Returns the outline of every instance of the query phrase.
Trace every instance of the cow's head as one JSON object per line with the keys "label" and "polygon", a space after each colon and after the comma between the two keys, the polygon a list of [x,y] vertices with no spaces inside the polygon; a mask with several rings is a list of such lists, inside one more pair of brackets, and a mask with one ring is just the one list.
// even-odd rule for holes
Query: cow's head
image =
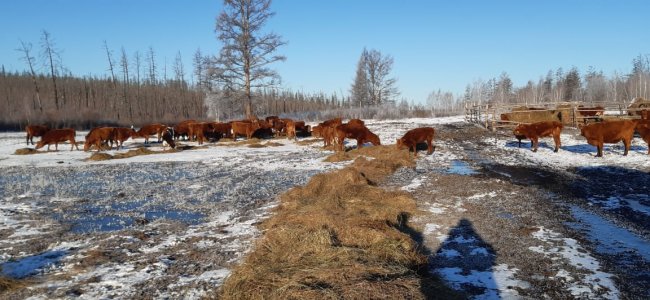
{"label": "cow's head", "polygon": [[403,145],[403,138],[398,138],[396,141],[396,145],[397,149],[401,149]]}
{"label": "cow's head", "polygon": [[513,131],[513,134],[516,136],[520,136],[525,135],[524,132],[524,125],[522,124],[518,124]]}
{"label": "cow's head", "polygon": [[91,143],[89,139],[86,139],[85,143],[84,141],[84,151],[88,151],[90,149],[91,145]]}
{"label": "cow's head", "polygon": [[42,141],[37,142],[36,147],[35,145],[35,149],[39,149],[43,147],[45,144],[45,142],[41,140]]}
{"label": "cow's head", "polygon": [[371,132],[369,132],[368,137],[368,141],[372,143],[372,144],[376,146],[381,145],[379,137],[375,134]]}

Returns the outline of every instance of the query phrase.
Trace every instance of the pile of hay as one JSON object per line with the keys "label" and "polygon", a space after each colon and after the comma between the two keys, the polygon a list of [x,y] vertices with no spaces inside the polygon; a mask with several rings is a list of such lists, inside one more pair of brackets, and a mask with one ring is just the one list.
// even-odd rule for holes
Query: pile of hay
{"label": "pile of hay", "polygon": [[[400,159],[388,162],[378,156],[371,160],[360,158],[353,165],[338,171],[314,176],[305,186],[292,189],[280,197],[281,204],[273,217],[264,222],[261,226],[265,234],[242,264],[233,271],[221,288],[219,297],[226,299],[362,299],[413,299],[436,298],[453,299],[459,297],[437,279],[429,275],[427,256],[421,253],[419,246],[410,235],[417,231],[409,226],[408,217],[417,213],[415,202],[407,192],[389,191],[373,185],[367,173],[388,174],[393,167],[400,164]],[[380,156],[387,149],[370,151],[371,147],[366,152],[377,152]]]}
{"label": "pile of hay", "polygon": [[529,110],[527,111],[515,111],[508,113],[501,114],[506,117],[506,120],[521,123],[532,123],[546,121],[562,121],[563,117],[561,111],[557,110]]}
{"label": "pile of hay", "polygon": [[22,149],[17,149],[14,153],[14,155],[29,155],[33,154],[44,153],[35,149],[29,148],[20,148]]}
{"label": "pile of hay", "polygon": [[[148,148],[140,147],[141,148],[133,149],[123,153],[119,153],[112,155],[106,153],[96,152],[91,155],[87,160],[94,161],[100,161],[112,159],[123,159],[137,156],[154,154],[173,153],[180,151],[176,149],[171,149],[161,151],[157,151],[149,150]],[[191,149],[196,149],[201,147],[187,146]]]}

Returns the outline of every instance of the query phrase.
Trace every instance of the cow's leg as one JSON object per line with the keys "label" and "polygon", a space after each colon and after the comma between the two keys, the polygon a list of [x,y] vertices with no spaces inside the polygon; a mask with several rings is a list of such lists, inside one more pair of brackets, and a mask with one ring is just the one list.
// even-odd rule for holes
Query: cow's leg
{"label": "cow's leg", "polygon": [[597,157],[602,157],[603,155],[603,144],[604,143],[600,142],[597,145]]}
{"label": "cow's leg", "polygon": [[624,156],[628,155],[629,149],[630,151],[631,143],[631,139],[629,138],[627,139],[623,139],[624,146],[625,148],[624,152]]}
{"label": "cow's leg", "polygon": [[532,138],[531,139],[531,147],[533,152],[537,152],[538,146],[538,137],[534,137]]}
{"label": "cow's leg", "polygon": [[427,154],[430,155],[434,152],[433,151],[432,140],[427,140],[428,151]]}
{"label": "cow's leg", "polygon": [[56,142],[55,145],[55,151],[58,151],[58,142]]}
{"label": "cow's leg", "polygon": [[556,152],[556,154],[561,146],[561,143],[560,136],[561,135],[557,134],[553,136],[555,144],[555,147],[554,152]]}
{"label": "cow's leg", "polygon": [[414,157],[417,157],[417,143],[413,143],[415,144],[412,146],[414,154]]}
{"label": "cow's leg", "polygon": [[[30,140],[30,136],[31,135],[27,134],[26,139],[26,144],[29,145]],[[32,144],[33,146],[33,141]]]}

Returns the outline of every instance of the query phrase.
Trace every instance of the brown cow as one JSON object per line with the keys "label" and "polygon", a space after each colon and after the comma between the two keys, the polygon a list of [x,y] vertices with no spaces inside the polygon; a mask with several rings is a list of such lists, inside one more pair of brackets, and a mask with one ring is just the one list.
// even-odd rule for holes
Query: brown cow
{"label": "brown cow", "polygon": [[341,118],[337,118],[333,119],[327,120],[319,124],[318,126],[322,128],[321,131],[321,136],[323,137],[324,141],[324,146],[326,147],[332,144],[337,142],[336,139],[336,132],[335,128],[340,125],[342,125],[342,123]]}
{"label": "brown cow", "polygon": [[151,135],[157,135],[157,141],[160,142],[162,141],[162,134],[166,131],[167,127],[168,126],[158,123],[153,123],[155,124],[150,124],[142,126],[137,132],[137,136],[145,139],[145,144],[149,143],[149,139]]}
{"label": "brown cow", "polygon": [[347,124],[358,126],[365,126],[365,125],[364,121],[363,121],[359,119],[351,119]]}
{"label": "brown cow", "polygon": [[339,143],[338,148],[339,151],[343,151],[344,139],[347,138],[357,139],[357,149],[362,148],[362,145],[367,142],[371,142],[374,146],[380,145],[380,141],[379,137],[370,131],[364,126],[356,126],[347,124],[343,124],[338,126],[334,129],[337,142]]}
{"label": "brown cow", "polygon": [[236,139],[238,135],[243,135],[247,137],[247,139],[250,139],[255,131],[260,128],[260,125],[258,121],[248,122],[235,121],[231,123],[233,135],[233,140],[237,140]]}
{"label": "brown cow", "polygon": [[558,152],[559,148],[561,145],[560,135],[563,128],[563,126],[560,122],[554,121],[545,121],[529,124],[520,124],[513,130],[514,136],[518,139],[519,143],[519,147],[521,147],[521,139],[531,139],[531,149],[533,152],[537,152],[538,146],[538,139],[541,137],[545,137],[552,136],[554,140],[555,144],[554,152]]}
{"label": "brown cow", "polygon": [[59,151],[58,150],[58,143],[68,141],[71,143],[71,152],[75,147],[79,150],[75,140],[76,131],[70,127],[66,129],[54,129],[47,132],[42,136],[41,141],[39,141],[35,147],[35,149],[39,149],[46,145],[48,146],[48,152],[50,147],[50,144],[55,143],[55,150]]}
{"label": "brown cow", "polygon": [[277,116],[267,116],[265,119],[265,121],[269,123],[270,124],[272,125],[270,126],[274,126],[276,121],[280,120],[281,119]]}
{"label": "brown cow", "polygon": [[417,128],[407,131],[402,138],[397,139],[396,145],[397,149],[401,149],[406,146],[409,150],[412,149],[416,158],[417,156],[417,144],[425,142],[427,143],[427,154],[431,155],[436,148],[432,144],[435,132],[434,128],[430,127],[420,127],[422,128]]}
{"label": "brown cow", "polygon": [[[285,126],[286,133],[287,135],[287,139],[296,139],[296,122],[290,119],[285,120],[287,121],[284,120],[286,125]],[[303,125],[304,127],[304,123],[303,121]]]}
{"label": "brown cow", "polygon": [[190,123],[194,123],[197,121],[195,120],[186,120],[179,123],[173,127],[174,135],[174,139],[177,140],[182,136],[188,136],[189,130],[188,126]]}
{"label": "brown cow", "polygon": [[130,138],[137,136],[137,132],[134,129],[130,128],[119,127],[114,129],[113,139],[111,142],[111,149],[112,147],[113,141],[115,142],[117,146],[115,147],[119,150],[123,145],[124,141],[128,140]]}
{"label": "brown cow", "polygon": [[322,135],[322,131],[323,127],[319,125],[313,127],[311,133],[312,137],[321,137]]}
{"label": "brown cow", "polygon": [[190,141],[194,141],[195,139],[197,140],[199,145],[202,145],[205,139],[206,135],[212,132],[212,127],[211,129],[210,123],[200,122],[196,122],[198,123],[189,123],[188,126],[188,134]]}
{"label": "brown cow", "polygon": [[586,124],[588,120],[596,120],[600,119],[603,116],[605,108],[601,106],[589,107],[584,107],[583,105],[579,105],[577,109],[578,110],[576,110],[583,120],[584,123]]}
{"label": "brown cow", "polygon": [[34,145],[33,141],[33,137],[42,137],[46,132],[50,130],[50,128],[46,125],[28,125],[24,128],[27,134],[26,138],[27,146],[31,142],[32,145]]}
{"label": "brown cow", "polygon": [[646,120],[650,119],[650,110],[642,110],[641,113],[641,118],[642,120]]}
{"label": "brown cow", "polygon": [[91,146],[95,145],[98,152],[101,151],[102,144],[106,144],[114,139],[115,132],[113,127],[95,127],[85,136],[84,151],[88,151]]}
{"label": "brown cow", "polygon": [[644,120],[638,120],[636,126],[635,125],[635,130],[647,144],[648,146],[648,153],[650,156],[650,120],[642,119]]}
{"label": "brown cow", "polygon": [[603,157],[603,143],[616,143],[623,141],[625,148],[624,155],[627,155],[630,148],[632,139],[637,122],[629,120],[621,120],[619,121],[612,121],[597,123],[586,125],[581,128],[581,135],[587,139],[588,144],[592,145],[597,147],[597,157]]}
{"label": "brown cow", "polygon": [[176,146],[174,139],[173,130],[172,128],[167,128],[163,134],[162,136],[163,142],[164,140],[163,146],[163,150],[166,148],[165,144],[169,145],[173,150]]}

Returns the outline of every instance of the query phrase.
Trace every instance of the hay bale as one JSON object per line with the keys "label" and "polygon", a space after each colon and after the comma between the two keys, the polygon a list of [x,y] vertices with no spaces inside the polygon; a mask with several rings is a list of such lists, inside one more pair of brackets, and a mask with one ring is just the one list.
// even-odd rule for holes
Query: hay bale
{"label": "hay bale", "polygon": [[520,123],[532,123],[546,121],[562,121],[562,116],[561,111],[551,110],[529,110],[527,111],[515,111],[508,113],[503,114],[507,119],[507,120]]}
{"label": "hay bale", "polygon": [[6,292],[13,291],[24,288],[26,285],[24,282],[2,276],[0,276],[0,295]]}
{"label": "hay bale", "polygon": [[650,110],[650,100],[645,99],[642,97],[638,97],[633,100],[633,101],[628,107],[628,115],[631,116],[639,116],[641,115],[641,111],[646,110]]}
{"label": "hay bale", "polygon": [[267,145],[258,143],[254,143],[252,144],[248,144],[247,147],[252,148],[262,148],[267,147]]}
{"label": "hay bale", "polygon": [[29,155],[33,154],[44,153],[36,150],[37,149],[27,148],[20,148],[22,149],[17,149],[14,153],[14,155]]}

